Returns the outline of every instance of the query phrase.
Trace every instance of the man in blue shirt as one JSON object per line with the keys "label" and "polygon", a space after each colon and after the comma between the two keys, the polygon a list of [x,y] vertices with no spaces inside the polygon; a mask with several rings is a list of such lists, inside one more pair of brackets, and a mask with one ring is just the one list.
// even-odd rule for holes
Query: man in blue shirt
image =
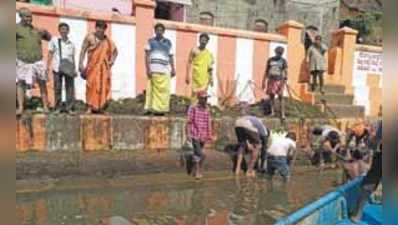
{"label": "man in blue shirt", "polygon": [[162,115],[170,111],[171,78],[176,75],[174,63],[174,54],[171,41],[164,37],[165,27],[163,24],[159,23],[155,25],[155,37],[149,39],[145,49],[146,57],[146,71],[149,82],[148,87],[146,90],[146,99],[145,108],[148,114],[154,113],[156,115]]}

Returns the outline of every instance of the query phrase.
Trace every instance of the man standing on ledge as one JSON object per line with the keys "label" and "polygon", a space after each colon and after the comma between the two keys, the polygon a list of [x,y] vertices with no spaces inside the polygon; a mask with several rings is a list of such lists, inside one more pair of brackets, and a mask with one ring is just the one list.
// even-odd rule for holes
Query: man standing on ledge
{"label": "man standing on ledge", "polygon": [[322,43],[322,38],[320,35],[316,35],[318,36],[315,36],[315,41],[312,45],[308,50],[307,52],[306,61],[309,65],[309,69],[312,77],[311,88],[312,91],[315,92],[318,86],[318,82],[317,82],[319,79],[319,90],[321,94],[324,94],[323,88],[324,84],[324,75],[323,75],[326,70],[326,61],[324,56],[327,51],[327,47]]}
{"label": "man standing on ledge", "polygon": [[46,81],[47,83],[47,76],[44,60],[43,62],[42,44],[42,40],[50,41],[51,37],[50,33],[45,30],[35,28],[32,24],[33,19],[31,11],[27,8],[23,8],[18,11],[22,22],[16,25],[16,75],[17,97],[18,107],[16,113],[17,116],[21,115],[24,110],[24,102],[26,89],[31,88],[36,80],[39,85],[42,100],[44,112],[48,112],[48,103]]}
{"label": "man standing on ledge", "polygon": [[278,46],[275,50],[275,56],[268,59],[265,74],[263,79],[262,88],[266,89],[266,93],[269,97],[271,102],[271,114],[273,115],[274,113],[275,97],[278,97],[280,104],[280,111],[281,119],[285,119],[285,110],[283,96],[284,87],[287,81],[287,61],[282,57],[284,52],[284,47]]}
{"label": "man standing on ledge", "polygon": [[[111,39],[107,36],[105,34],[107,27],[106,21],[98,20],[95,25],[95,32],[87,35],[84,40],[80,55],[79,66],[79,70],[86,81],[86,101],[88,105],[87,113],[89,114],[93,112],[102,112],[111,96],[111,69],[117,57],[118,53],[115,45]],[[85,68],[83,63],[87,53],[87,64]]]}
{"label": "man standing on ledge", "polygon": [[155,37],[148,40],[148,43],[145,49],[146,59],[145,57],[147,75],[149,82],[146,92],[146,96],[145,109],[148,114],[162,115],[170,111],[171,78],[176,74],[175,70],[173,53],[171,41],[163,36],[165,31],[165,27],[162,23],[155,24]]}
{"label": "man standing on ledge", "polygon": [[77,74],[75,64],[75,46],[69,38],[68,35],[70,31],[69,25],[65,23],[61,23],[58,25],[58,29],[60,36],[58,37],[53,37],[49,44],[49,48],[47,62],[47,74],[50,74],[50,70],[52,67],[53,77],[53,87],[55,103],[55,108],[54,106],[56,112],[61,112],[62,98],[62,89],[63,83],[65,84],[66,94],[66,106],[65,111],[69,113],[73,110],[73,106],[75,99],[74,79]]}
{"label": "man standing on ledge", "polygon": [[194,105],[197,101],[196,95],[198,91],[207,91],[209,86],[213,86],[213,79],[212,75],[214,60],[212,53],[206,48],[210,38],[208,34],[202,33],[199,38],[199,46],[192,49],[189,58],[188,66],[187,67],[187,71],[186,84],[189,85],[192,78],[192,102]]}

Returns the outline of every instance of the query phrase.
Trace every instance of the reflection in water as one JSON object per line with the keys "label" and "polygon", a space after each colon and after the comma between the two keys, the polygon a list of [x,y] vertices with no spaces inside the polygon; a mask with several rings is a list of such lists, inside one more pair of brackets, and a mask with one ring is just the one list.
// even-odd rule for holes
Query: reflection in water
{"label": "reflection in water", "polygon": [[122,217],[118,216],[116,216],[112,217],[103,219],[100,221],[100,225],[132,225],[132,223],[131,223],[126,219]]}
{"label": "reflection in water", "polygon": [[331,189],[338,179],[338,173],[334,171],[321,173],[311,172],[293,177],[290,183],[286,184],[279,180],[269,181],[263,178],[252,179],[246,178],[217,179],[197,182],[190,182],[171,184],[150,184],[138,186],[134,185],[128,188],[109,188],[67,191],[53,191],[40,193],[22,194],[17,194],[17,202],[16,213],[18,225],[151,225],[263,225],[272,224],[279,218],[295,210],[318,197]]}

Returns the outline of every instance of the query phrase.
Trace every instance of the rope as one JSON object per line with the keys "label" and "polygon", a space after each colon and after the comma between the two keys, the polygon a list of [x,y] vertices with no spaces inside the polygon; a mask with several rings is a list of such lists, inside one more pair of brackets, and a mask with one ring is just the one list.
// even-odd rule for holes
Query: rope
{"label": "rope", "polygon": [[333,118],[331,118],[335,125],[340,128],[340,124],[337,120],[337,116],[333,110],[327,105],[327,101],[326,100],[322,100],[322,103],[325,108],[326,109],[331,113],[332,117]]}

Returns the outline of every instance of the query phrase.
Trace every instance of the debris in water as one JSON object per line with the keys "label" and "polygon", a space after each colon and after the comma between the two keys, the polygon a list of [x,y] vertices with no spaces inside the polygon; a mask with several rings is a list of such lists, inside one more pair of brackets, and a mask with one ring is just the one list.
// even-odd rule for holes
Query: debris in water
{"label": "debris in water", "polygon": [[124,218],[120,216],[114,216],[109,218],[103,219],[101,221],[101,225],[131,225],[133,224],[129,222],[129,221]]}

